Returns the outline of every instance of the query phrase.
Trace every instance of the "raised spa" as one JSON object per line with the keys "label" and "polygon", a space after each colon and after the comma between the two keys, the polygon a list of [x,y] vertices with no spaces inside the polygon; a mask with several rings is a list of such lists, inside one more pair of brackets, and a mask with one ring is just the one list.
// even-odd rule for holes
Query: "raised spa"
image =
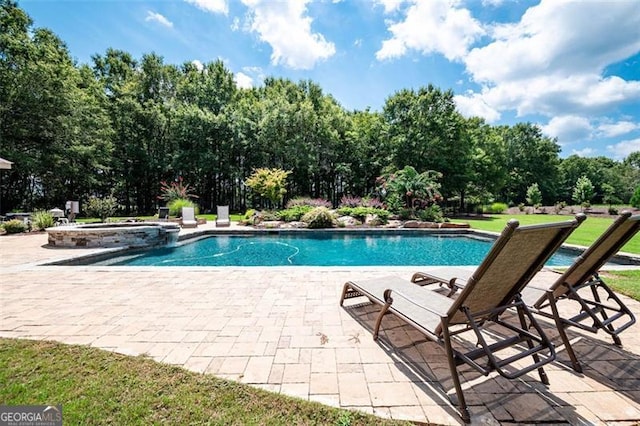
{"label": "raised spa", "polygon": [[84,247],[88,248],[105,247],[149,247],[165,245],[171,246],[178,240],[179,226],[174,223],[166,223],[146,222],[144,223],[110,223],[86,224],[71,226],[62,226],[47,228],[48,238],[48,245],[58,247]]}

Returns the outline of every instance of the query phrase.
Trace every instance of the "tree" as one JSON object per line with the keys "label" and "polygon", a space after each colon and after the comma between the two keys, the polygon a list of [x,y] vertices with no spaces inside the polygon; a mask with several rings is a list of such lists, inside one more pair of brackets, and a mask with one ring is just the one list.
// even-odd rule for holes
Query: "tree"
{"label": "tree", "polygon": [[464,133],[465,121],[457,111],[452,90],[443,91],[431,85],[417,90],[401,90],[388,98],[383,109],[384,116],[389,126],[389,135],[392,145],[392,161],[395,168],[399,169],[407,165],[413,166],[418,170],[434,170],[442,173],[442,191],[445,198],[463,193],[470,179],[470,167],[471,146]]}
{"label": "tree", "polygon": [[507,150],[505,138],[503,137],[506,127],[493,127],[486,124],[482,119],[475,117],[466,120],[466,136],[471,146],[471,160],[468,166],[470,173],[470,180],[465,192],[468,200],[472,200],[472,204],[487,204],[497,199],[503,191],[508,176],[507,163]]}
{"label": "tree", "polygon": [[621,199],[616,195],[616,189],[611,185],[604,183],[602,185],[603,197],[602,195],[603,202],[609,205],[609,210],[612,211],[612,205],[615,204],[621,203]]}
{"label": "tree", "polygon": [[558,169],[560,148],[556,140],[543,136],[541,129],[536,125],[529,123],[520,123],[506,129],[503,133],[507,147],[507,168],[509,175],[503,192],[504,200],[518,203],[526,199],[526,193],[531,181],[537,183],[542,194],[551,203],[556,200],[556,189],[558,178]]}
{"label": "tree", "polygon": [[594,195],[594,187],[589,178],[585,176],[581,176],[576,182],[573,193],[572,197],[574,201],[580,204],[583,208],[590,206],[590,202]]}
{"label": "tree", "polygon": [[279,203],[287,192],[286,187],[286,179],[291,173],[291,171],[285,171],[281,169],[275,169],[261,168],[255,170],[253,174],[245,181],[246,185],[259,195],[269,200],[272,206]]}
{"label": "tree", "polygon": [[633,195],[631,198],[630,203],[633,207],[638,208],[640,208],[640,186],[638,186],[635,190]]}
{"label": "tree", "polygon": [[32,27],[32,20],[12,0],[0,0],[0,156],[10,158],[15,164],[4,183],[10,188],[3,204],[10,209],[18,208],[31,210],[38,207],[49,208],[53,205],[60,205],[70,199],[78,199],[105,186],[112,151],[110,124],[104,108],[102,92],[87,68],[75,66],[65,44],[50,30]]}
{"label": "tree", "polygon": [[536,209],[541,205],[543,198],[542,193],[537,183],[534,183],[527,188],[526,195],[526,201]]}

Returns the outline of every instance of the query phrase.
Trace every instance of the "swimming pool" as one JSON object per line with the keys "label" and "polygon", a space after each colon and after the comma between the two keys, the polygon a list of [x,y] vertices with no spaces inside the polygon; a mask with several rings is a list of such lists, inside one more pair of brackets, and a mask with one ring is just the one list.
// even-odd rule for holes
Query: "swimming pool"
{"label": "swimming pool", "polygon": [[[494,241],[490,238],[468,235],[385,234],[313,233],[304,232],[257,235],[221,235],[209,236],[171,248],[166,247],[136,252],[132,252],[91,264],[121,266],[333,266],[408,266],[431,265],[480,265]],[[555,254],[547,263],[551,266],[565,266],[572,263],[578,253],[562,251]]]}

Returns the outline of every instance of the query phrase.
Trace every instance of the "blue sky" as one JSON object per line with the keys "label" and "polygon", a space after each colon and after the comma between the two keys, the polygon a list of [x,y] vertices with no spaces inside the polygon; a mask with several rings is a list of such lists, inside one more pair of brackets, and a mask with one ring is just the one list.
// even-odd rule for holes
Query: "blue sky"
{"label": "blue sky", "polygon": [[241,87],[260,86],[266,76],[313,80],[348,110],[381,110],[387,98],[400,89],[434,85],[444,90],[453,89],[459,111],[466,116],[480,116],[493,125],[530,121],[539,125],[547,135],[558,138],[564,157],[575,153],[584,156],[604,155],[620,160],[640,148],[640,3],[635,0],[534,0],[90,0],[23,0],[18,3],[32,18],[36,27],[48,27],[64,40],[77,63],[90,63],[92,54],[103,54],[110,47],[127,51],[137,58],[155,51],[169,64],[223,60]]}

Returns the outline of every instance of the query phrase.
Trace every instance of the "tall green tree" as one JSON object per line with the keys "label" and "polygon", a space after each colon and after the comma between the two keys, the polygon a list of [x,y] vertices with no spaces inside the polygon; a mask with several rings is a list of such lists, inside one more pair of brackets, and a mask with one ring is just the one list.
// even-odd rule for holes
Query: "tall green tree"
{"label": "tall green tree", "polygon": [[583,175],[576,181],[572,197],[574,201],[578,203],[584,207],[589,207],[592,199],[595,194],[595,190],[593,184],[587,176]]}
{"label": "tall green tree", "polygon": [[544,197],[543,202],[551,203],[555,202],[557,191],[559,156],[560,148],[556,140],[543,136],[542,132],[539,127],[531,123],[520,123],[507,129],[503,134],[507,148],[507,168],[509,175],[503,191],[503,198],[509,202],[518,203],[525,201],[527,188],[533,183],[537,183]]}
{"label": "tall green tree", "polygon": [[451,90],[443,91],[431,85],[417,90],[401,90],[387,99],[383,109],[384,116],[389,125],[389,137],[393,145],[392,161],[395,167],[400,169],[409,164],[419,170],[434,170],[442,173],[442,193],[447,198],[462,193],[466,188],[470,179],[469,164],[472,153],[471,145],[465,132],[465,121],[457,111]]}
{"label": "tall green tree", "polygon": [[110,127],[105,114],[100,94],[86,69],[75,66],[63,41],[47,29],[33,28],[31,19],[12,0],[1,0],[0,5],[0,154],[14,162],[14,166],[4,184],[9,188],[4,199],[5,208],[20,208],[29,210],[63,205],[66,199],[76,199],[104,184],[103,179],[109,167],[110,146]]}
{"label": "tall green tree", "polygon": [[[468,165],[469,177],[469,184],[462,195],[468,195],[475,204],[486,204],[498,199],[507,181],[508,174],[507,165],[507,150],[506,141],[503,135],[507,130],[507,126],[495,127],[486,124],[481,118],[471,118],[466,121],[465,134],[471,146],[471,159]],[[462,200],[464,205],[464,196]]]}

